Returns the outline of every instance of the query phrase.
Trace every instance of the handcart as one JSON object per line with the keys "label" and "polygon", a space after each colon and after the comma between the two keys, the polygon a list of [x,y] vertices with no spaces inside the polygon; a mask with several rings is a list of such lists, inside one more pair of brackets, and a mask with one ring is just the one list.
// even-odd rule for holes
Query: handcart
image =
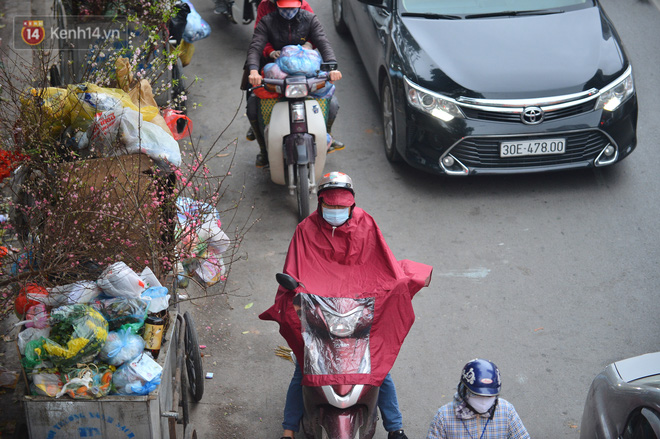
{"label": "handcart", "polygon": [[[64,438],[79,437],[172,439],[182,437],[186,439],[197,438],[197,432],[189,417],[189,397],[198,403],[204,395],[204,379],[199,345],[192,315],[187,311],[181,314],[177,303],[168,309],[168,324],[157,361],[163,368],[160,385],[150,394],[142,396],[109,395],[95,400],[61,398],[57,399],[44,396],[23,396],[27,427],[30,438]],[[177,435],[177,425],[182,425],[183,436]]]}

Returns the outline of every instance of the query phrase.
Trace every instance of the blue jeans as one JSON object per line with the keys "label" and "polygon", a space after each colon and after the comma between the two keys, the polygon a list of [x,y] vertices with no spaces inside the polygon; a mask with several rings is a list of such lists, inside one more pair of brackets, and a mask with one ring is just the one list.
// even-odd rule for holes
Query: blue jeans
{"label": "blue jeans", "polygon": [[[302,382],[303,375],[297,362],[296,363],[294,373],[287,392],[284,414],[283,429],[298,432],[301,420],[303,416],[304,408],[301,382]],[[385,430],[389,432],[402,429],[402,417],[399,407],[395,387],[389,372],[381,385],[378,398],[378,406],[380,410]]]}

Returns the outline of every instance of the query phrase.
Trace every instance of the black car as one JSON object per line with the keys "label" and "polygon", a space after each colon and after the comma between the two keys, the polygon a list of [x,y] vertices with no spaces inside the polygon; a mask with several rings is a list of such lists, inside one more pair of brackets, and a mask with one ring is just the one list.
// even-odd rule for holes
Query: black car
{"label": "black car", "polygon": [[636,148],[637,102],[631,64],[613,25],[596,0],[519,0],[482,2],[459,0],[332,0],[334,25],[338,32],[351,34],[373,86],[380,97],[384,128],[385,152],[391,163],[403,160],[413,166],[430,172],[458,175],[531,172],[607,166],[622,160]]}
{"label": "black car", "polygon": [[580,439],[660,439],[660,351],[618,361],[607,366],[592,382],[586,400],[580,428]]}

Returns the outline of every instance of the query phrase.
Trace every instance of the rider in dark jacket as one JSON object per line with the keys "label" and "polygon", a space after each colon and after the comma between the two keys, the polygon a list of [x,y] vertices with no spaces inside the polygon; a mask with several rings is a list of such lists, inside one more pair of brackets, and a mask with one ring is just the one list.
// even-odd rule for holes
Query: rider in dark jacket
{"label": "rider in dark jacket", "polygon": [[[249,72],[248,80],[251,86],[255,87],[262,83],[262,78],[260,70],[266,62],[273,62],[262,58],[262,52],[267,43],[271,43],[276,53],[288,45],[303,45],[308,42],[318,49],[324,62],[336,62],[335,54],[326,36],[324,29],[317,16],[301,8],[302,0],[277,0],[278,10],[263,17],[256,26],[247,54],[246,68]],[[256,166],[261,167],[268,165],[267,153],[264,139],[258,125],[258,98],[253,95],[248,99],[247,114],[260,147],[260,153],[257,157]],[[328,133],[330,131],[339,106],[334,96],[331,102],[328,120]],[[338,81],[342,76],[339,70],[329,72],[329,81]]]}

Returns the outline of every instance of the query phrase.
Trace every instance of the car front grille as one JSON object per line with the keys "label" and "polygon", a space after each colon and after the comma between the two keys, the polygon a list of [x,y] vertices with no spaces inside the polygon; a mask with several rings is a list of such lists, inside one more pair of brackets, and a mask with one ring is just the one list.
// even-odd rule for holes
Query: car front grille
{"label": "car front grille", "polygon": [[[497,122],[522,123],[520,112],[504,112],[488,111],[485,107],[475,108],[461,106],[461,109],[467,118],[472,119]],[[592,100],[576,105],[562,108],[552,111],[545,111],[544,116],[544,121],[551,121],[586,113],[594,110],[594,101]]]}
{"label": "car front grille", "polygon": [[566,139],[566,153],[559,155],[548,155],[501,158],[499,154],[500,142],[504,140],[511,140],[499,137],[495,138],[465,138],[452,148],[449,153],[463,164],[469,168],[486,168],[490,169],[505,168],[518,168],[567,164],[595,159],[602,150],[611,141],[603,132],[594,130],[567,133],[556,133],[549,136],[542,136],[514,137],[521,140],[530,139],[557,138],[561,137]]}

